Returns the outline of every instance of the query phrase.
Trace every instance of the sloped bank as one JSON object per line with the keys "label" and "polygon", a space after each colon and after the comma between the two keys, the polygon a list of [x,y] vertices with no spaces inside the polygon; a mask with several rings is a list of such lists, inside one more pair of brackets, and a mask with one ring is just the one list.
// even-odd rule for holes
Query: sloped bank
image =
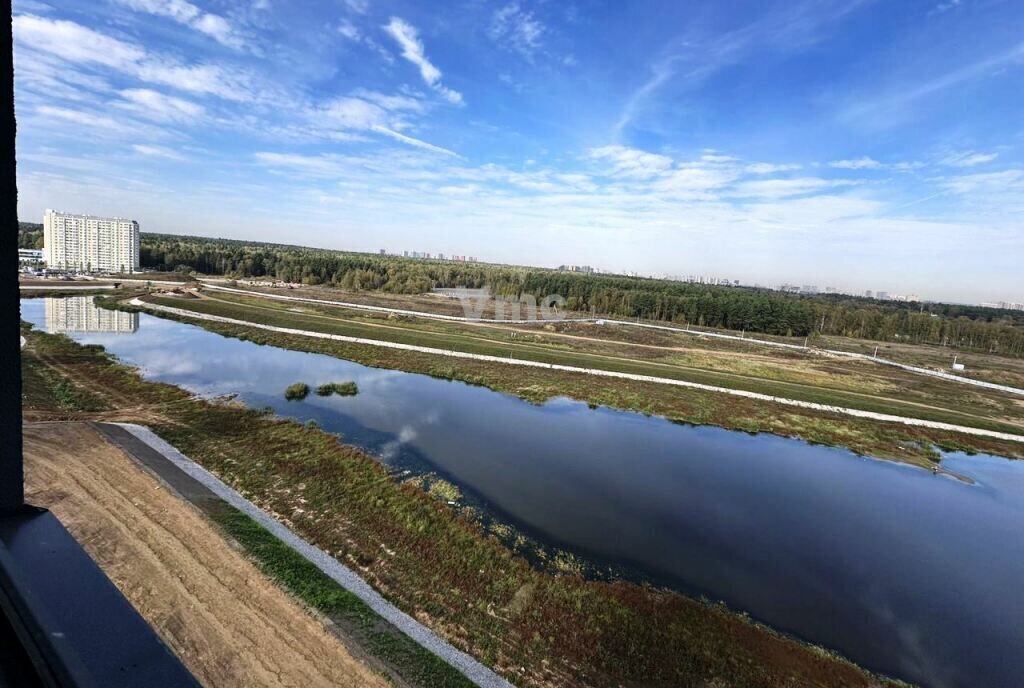
{"label": "sloped bank", "polygon": [[879,679],[822,650],[782,637],[721,607],[692,600],[678,594],[624,582],[603,583],[539,572],[442,504],[412,486],[396,484],[374,459],[327,434],[292,422],[275,421],[255,411],[193,399],[177,387],[143,381],[134,370],[113,361],[94,347],[82,347],[64,337],[30,333],[29,357],[37,351],[69,368],[77,380],[93,380],[93,388],[113,402],[129,398],[133,406],[164,417],[149,426],[166,440],[297,533],[354,570],[386,598],[457,646],[519,685],[833,685],[878,685]]}

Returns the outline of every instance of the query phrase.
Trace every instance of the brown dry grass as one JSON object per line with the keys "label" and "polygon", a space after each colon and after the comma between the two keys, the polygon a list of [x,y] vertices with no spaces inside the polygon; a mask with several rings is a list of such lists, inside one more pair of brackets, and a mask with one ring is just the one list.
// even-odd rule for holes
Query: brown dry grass
{"label": "brown dry grass", "polygon": [[386,686],[387,682],[355,657],[323,624],[259,572],[199,512],[171,492],[85,423],[27,424],[24,429],[28,501],[51,509],[118,587],[205,686]]}

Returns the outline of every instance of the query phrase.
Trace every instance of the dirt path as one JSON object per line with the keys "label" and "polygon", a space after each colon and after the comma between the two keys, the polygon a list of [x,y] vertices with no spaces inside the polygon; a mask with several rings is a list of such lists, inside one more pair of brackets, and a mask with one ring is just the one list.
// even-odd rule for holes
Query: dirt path
{"label": "dirt path", "polygon": [[[943,412],[954,412],[970,418],[984,421],[990,418],[962,409],[936,405],[890,395],[876,394],[847,388],[818,385],[805,381],[783,380],[724,369],[698,366],[654,360],[643,360],[607,353],[558,349],[547,343],[511,342],[475,335],[439,332],[427,330],[414,330],[401,326],[309,312],[301,312],[302,317],[338,323],[348,323],[369,328],[398,331],[404,333],[421,332],[439,339],[459,340],[470,339],[492,345],[501,345],[520,352],[559,353],[577,353],[583,356],[627,364],[640,362],[646,365],[660,367],[670,371],[687,371],[699,373],[710,373],[740,381],[757,381],[769,383],[778,383],[811,391],[822,389],[834,390],[866,400],[892,400],[921,409]],[[627,343],[575,335],[559,335],[564,337],[573,338],[614,345],[647,347],[667,351],[691,352],[691,349]],[[235,306],[242,305],[249,309],[266,311],[278,314],[283,313],[280,309],[205,295],[204,300]],[[521,328],[503,328],[489,323],[465,322],[460,325],[521,332],[546,336],[559,333],[542,332]],[[892,382],[892,378],[877,373],[861,372],[862,376]],[[1024,427],[1020,418],[1005,417],[1000,419],[1007,424]],[[747,360],[762,360],[766,362],[777,362],[765,356],[751,354]],[[742,356],[734,351],[727,355]],[[158,303],[148,306],[159,307]]]}
{"label": "dirt path", "polygon": [[[509,358],[400,343],[396,342],[274,326],[146,302],[134,297],[129,303],[133,306],[155,312],[162,312],[202,321],[217,322],[291,335],[351,343],[463,359],[482,361],[508,365],[548,369],[601,377],[623,379],[706,391],[783,405],[873,420],[948,431],[1015,442],[1024,442],[1024,434],[1016,434],[913,417],[896,415],[775,396],[741,389],[723,387],[677,379],[543,362],[525,359]],[[914,402],[904,402],[916,406],[923,406]]]}
{"label": "dirt path", "polygon": [[[168,406],[149,404],[140,407],[132,397],[111,388],[95,385],[92,380],[85,376],[72,364],[68,364],[57,357],[44,354],[29,344],[29,349],[39,361],[79,389],[105,402],[109,409],[96,411],[74,411],[32,408],[24,408],[23,418],[29,421],[66,421],[70,420],[119,422],[130,421],[152,424],[165,424],[175,422],[161,411]],[[169,402],[173,404],[183,402]]]}
{"label": "dirt path", "polygon": [[360,661],[318,620],[263,575],[221,536],[214,526],[86,424],[79,423],[26,424],[24,433],[28,501],[51,509],[195,675],[205,686],[291,686],[307,688],[319,686],[388,686],[385,680]]}
{"label": "dirt path", "polygon": [[[609,318],[582,317],[565,319],[559,322],[604,322],[609,324],[636,327],[688,335],[718,339],[825,355],[833,357],[857,359],[894,367],[910,372],[968,385],[1024,396],[1024,389],[970,378],[922,367],[908,365],[871,355],[846,351],[816,348],[803,345],[697,329],[681,328],[658,324]],[[294,297],[209,284],[203,284],[207,288],[227,292],[254,295],[258,297],[287,301],[317,303],[381,312],[385,312],[431,319],[466,322],[480,322],[479,318],[465,316],[445,315],[427,312],[301,297]],[[490,322],[513,324],[535,322],[535,320],[495,320]]]}

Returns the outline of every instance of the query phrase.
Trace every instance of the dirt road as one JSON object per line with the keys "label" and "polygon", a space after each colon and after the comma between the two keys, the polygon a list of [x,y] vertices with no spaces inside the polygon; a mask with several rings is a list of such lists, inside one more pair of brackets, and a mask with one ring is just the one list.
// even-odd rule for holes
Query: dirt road
{"label": "dirt road", "polygon": [[302,686],[387,686],[385,679],[359,660],[318,620],[263,575],[230,544],[198,511],[176,496],[85,423],[29,423],[24,427],[27,501],[51,509],[192,672],[205,686]]}

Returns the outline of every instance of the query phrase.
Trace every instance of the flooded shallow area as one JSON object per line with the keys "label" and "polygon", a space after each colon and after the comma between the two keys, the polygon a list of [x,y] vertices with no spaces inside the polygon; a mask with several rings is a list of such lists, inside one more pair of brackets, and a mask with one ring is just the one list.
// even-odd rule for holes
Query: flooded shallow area
{"label": "flooded shallow area", "polygon": [[[226,338],[197,327],[145,315],[99,312],[88,297],[22,300],[22,317],[42,329],[64,332],[81,343],[99,344],[152,380],[171,383],[202,395],[236,395],[244,403],[305,422],[312,420],[396,468],[442,476],[487,513],[539,540],[605,565],[623,566],[661,584],[726,603],[775,628],[838,651],[867,668],[932,686],[1015,686],[1024,671],[1024,463],[991,456],[946,455],[942,465],[969,481],[780,437],[680,425],[663,420],[558,398],[540,406],[479,387]],[[299,381],[315,386],[352,380],[358,384],[359,394],[285,401],[284,388]]]}

